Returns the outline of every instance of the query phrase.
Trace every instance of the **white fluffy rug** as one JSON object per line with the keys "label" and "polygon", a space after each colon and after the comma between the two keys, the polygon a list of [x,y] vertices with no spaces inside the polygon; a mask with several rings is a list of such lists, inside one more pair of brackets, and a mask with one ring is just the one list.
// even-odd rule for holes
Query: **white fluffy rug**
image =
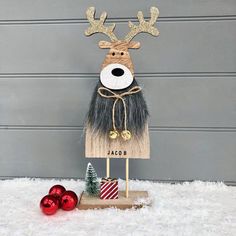
{"label": "white fluffy rug", "polygon": [[[114,209],[81,211],[77,209],[70,212],[59,210],[54,216],[47,216],[42,214],[39,208],[39,202],[53,184],[61,184],[79,194],[84,188],[84,182],[72,180],[46,180],[22,178],[24,179],[0,180],[0,236],[79,236],[88,235],[93,236],[97,235],[106,236],[119,235],[123,236],[132,235],[136,236],[143,235],[152,236],[171,235],[206,236],[204,235],[236,236],[236,187],[229,187],[221,183],[197,182],[171,185],[172,184],[155,183],[147,181],[130,181],[130,185],[131,189],[144,190],[149,190],[149,194],[153,199],[153,205],[139,210],[120,210]],[[124,181],[119,180],[119,187],[124,189]]]}

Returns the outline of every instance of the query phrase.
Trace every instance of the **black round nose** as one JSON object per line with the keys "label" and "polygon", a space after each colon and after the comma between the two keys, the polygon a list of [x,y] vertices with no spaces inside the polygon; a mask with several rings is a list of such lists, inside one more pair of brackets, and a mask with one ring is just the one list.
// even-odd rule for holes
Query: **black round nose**
{"label": "black round nose", "polygon": [[115,76],[122,76],[124,74],[124,70],[120,68],[116,68],[112,70],[111,73]]}

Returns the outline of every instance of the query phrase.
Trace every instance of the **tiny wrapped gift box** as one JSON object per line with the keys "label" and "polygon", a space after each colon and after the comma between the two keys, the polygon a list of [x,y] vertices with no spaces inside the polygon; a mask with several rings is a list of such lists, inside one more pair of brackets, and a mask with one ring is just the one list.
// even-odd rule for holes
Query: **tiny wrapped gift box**
{"label": "tiny wrapped gift box", "polygon": [[115,178],[102,178],[100,188],[100,198],[105,200],[108,199],[118,199],[118,180]]}

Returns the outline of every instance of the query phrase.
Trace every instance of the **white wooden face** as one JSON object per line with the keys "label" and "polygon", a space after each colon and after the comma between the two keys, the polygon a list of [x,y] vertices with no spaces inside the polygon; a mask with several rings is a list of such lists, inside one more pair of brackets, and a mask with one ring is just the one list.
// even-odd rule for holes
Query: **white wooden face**
{"label": "white wooden face", "polygon": [[100,80],[103,86],[104,86],[109,89],[116,90],[124,89],[128,87],[132,84],[133,80],[133,76],[130,70],[125,66],[121,64],[115,63],[114,64],[110,64],[103,68],[100,74]]}

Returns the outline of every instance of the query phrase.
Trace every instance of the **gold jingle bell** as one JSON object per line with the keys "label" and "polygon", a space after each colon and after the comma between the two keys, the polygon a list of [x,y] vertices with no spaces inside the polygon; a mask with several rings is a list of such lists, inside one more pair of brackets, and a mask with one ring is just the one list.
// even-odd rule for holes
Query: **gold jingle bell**
{"label": "gold jingle bell", "polygon": [[130,140],[132,136],[130,131],[128,130],[124,130],[121,132],[121,136],[125,141]]}
{"label": "gold jingle bell", "polygon": [[119,137],[119,132],[116,130],[111,130],[109,133],[109,138],[112,139],[117,139],[115,138]]}

